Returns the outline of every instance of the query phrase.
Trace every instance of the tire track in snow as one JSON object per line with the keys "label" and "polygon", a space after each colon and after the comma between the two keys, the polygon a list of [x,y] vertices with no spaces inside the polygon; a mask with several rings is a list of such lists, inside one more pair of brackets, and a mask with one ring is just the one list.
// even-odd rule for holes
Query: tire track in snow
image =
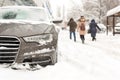
{"label": "tire track in snow", "polygon": [[[62,61],[67,61],[65,62],[79,69],[80,70],[85,72],[89,74],[90,73],[94,75],[95,76],[103,76],[109,74],[112,76],[113,74],[113,76],[117,76],[117,74],[114,74],[113,70],[112,69],[111,71],[112,67],[109,68],[108,66],[111,66],[111,62],[110,65],[105,58],[108,58],[109,59],[108,55],[104,55],[103,53],[107,53],[107,51],[113,51],[115,50],[108,49],[109,44],[108,46],[104,46],[108,44],[102,45],[104,44],[102,44],[98,41],[94,42],[90,41],[86,41],[87,44],[81,44],[80,40],[79,39],[77,43],[75,43],[67,38],[65,38],[69,36],[68,35],[66,36],[65,34],[63,39],[62,37],[62,43],[60,45],[60,52],[61,50],[60,56],[62,57]],[[106,61],[104,62],[99,60],[101,60],[103,59]],[[97,51],[99,52],[94,52],[94,50]],[[100,71],[101,70],[103,71]]]}

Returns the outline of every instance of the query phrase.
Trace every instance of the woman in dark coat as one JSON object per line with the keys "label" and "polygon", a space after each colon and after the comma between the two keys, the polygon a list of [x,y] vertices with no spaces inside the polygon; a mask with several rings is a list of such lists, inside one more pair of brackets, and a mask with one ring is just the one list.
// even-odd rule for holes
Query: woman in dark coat
{"label": "woman in dark coat", "polygon": [[90,34],[91,32],[92,41],[96,40],[96,39],[97,27],[101,32],[101,30],[97,24],[94,19],[92,19],[90,25],[89,24],[90,28]]}
{"label": "woman in dark coat", "polygon": [[71,18],[67,25],[70,27],[70,39],[72,39],[72,33],[74,37],[74,39],[75,43],[76,41],[76,37],[75,30],[77,26],[77,25],[73,18]]}

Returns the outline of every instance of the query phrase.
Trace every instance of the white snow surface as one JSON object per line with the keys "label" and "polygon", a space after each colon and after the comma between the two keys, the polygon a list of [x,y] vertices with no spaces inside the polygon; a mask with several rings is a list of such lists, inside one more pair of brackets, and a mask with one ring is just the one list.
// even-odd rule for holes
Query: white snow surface
{"label": "white snow surface", "polygon": [[69,31],[67,30],[61,30],[59,34],[58,47],[59,52],[58,55],[58,61],[55,65],[51,65],[40,69],[41,70],[30,71],[25,69],[19,70],[14,70],[10,68],[6,68],[7,65],[0,65],[0,79],[3,80],[43,80],[120,80],[120,40],[120,35],[115,35],[114,37],[111,33],[107,36],[104,32],[104,34],[100,33],[101,34],[97,34],[97,40],[93,42],[91,39],[90,34],[86,34],[85,39],[86,37],[85,44],[82,44],[78,34],[76,31],[77,40],[75,43],[74,41],[69,39]]}
{"label": "white snow surface", "polygon": [[107,12],[107,16],[110,16],[119,12],[120,12],[120,6],[118,6],[112,9]]}

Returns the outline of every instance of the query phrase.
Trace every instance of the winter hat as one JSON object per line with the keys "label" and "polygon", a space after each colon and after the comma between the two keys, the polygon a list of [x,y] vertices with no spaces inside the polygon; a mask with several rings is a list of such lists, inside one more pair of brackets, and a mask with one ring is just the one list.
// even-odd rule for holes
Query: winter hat
{"label": "winter hat", "polygon": [[90,21],[95,23],[95,20],[93,19]]}

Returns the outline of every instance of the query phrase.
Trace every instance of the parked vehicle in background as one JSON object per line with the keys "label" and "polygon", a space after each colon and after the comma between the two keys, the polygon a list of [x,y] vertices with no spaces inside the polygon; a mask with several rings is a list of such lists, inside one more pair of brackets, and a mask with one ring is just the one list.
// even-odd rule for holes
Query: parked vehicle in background
{"label": "parked vehicle in background", "polygon": [[116,32],[120,32],[120,23],[117,23],[115,26],[115,30]]}
{"label": "parked vehicle in background", "polygon": [[50,21],[48,14],[44,8],[39,7],[21,6],[8,6],[4,7],[0,7],[0,64],[4,63],[13,64],[11,65],[20,64],[38,64],[42,66],[49,65],[54,65],[57,61],[57,48],[58,34],[59,32],[55,25],[52,23]]}
{"label": "parked vehicle in background", "polygon": [[100,26],[101,31],[97,30],[98,33],[105,33],[106,31],[106,26],[103,24],[98,24],[99,28]]}

